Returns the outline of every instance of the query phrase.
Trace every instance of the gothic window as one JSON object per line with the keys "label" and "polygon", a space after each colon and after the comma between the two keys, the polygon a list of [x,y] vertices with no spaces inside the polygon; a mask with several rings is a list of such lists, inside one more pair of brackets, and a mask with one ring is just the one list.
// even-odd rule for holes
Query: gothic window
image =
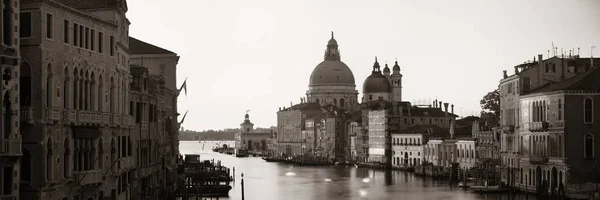
{"label": "gothic window", "polygon": [[584,137],[584,158],[593,158],[594,156],[594,139],[592,135],[590,134],[586,134]]}
{"label": "gothic window", "polygon": [[79,93],[79,89],[78,84],[79,80],[78,71],[76,67],[73,71],[73,93],[72,97],[73,107],[75,109],[79,109],[78,102],[77,98]]}
{"label": "gothic window", "polygon": [[50,64],[48,64],[47,68],[46,87],[46,106],[48,107],[52,107],[52,99],[53,97],[52,92],[54,85],[53,87],[52,78],[53,74],[52,73],[52,69]]}
{"label": "gothic window", "polygon": [[53,162],[52,164],[53,157],[52,146],[52,141],[50,138],[47,140],[46,147],[47,151],[46,152],[46,180],[48,181],[52,181],[53,178],[52,177],[53,172],[52,168]]}
{"label": "gothic window", "polygon": [[12,102],[10,101],[10,97],[12,97],[8,94],[11,92],[6,92],[4,96],[3,103],[3,123],[4,124],[3,131],[3,135],[5,139],[9,138],[12,131]]}
{"label": "gothic window", "polygon": [[557,113],[558,120],[562,120],[563,110],[562,100],[560,99],[558,99],[558,115]]}
{"label": "gothic window", "polygon": [[591,98],[585,98],[584,101],[584,123],[592,123],[593,121],[593,103]]}
{"label": "gothic window", "polygon": [[70,171],[70,147],[69,139],[67,138],[65,138],[64,145],[63,165],[63,175],[64,179],[67,179],[69,177]]}
{"label": "gothic window", "polygon": [[63,81],[63,107],[64,109],[68,109],[69,107],[68,102],[69,104],[68,97],[68,93],[69,89],[68,84],[69,86],[68,68],[66,67],[65,67],[63,75],[64,80]]}

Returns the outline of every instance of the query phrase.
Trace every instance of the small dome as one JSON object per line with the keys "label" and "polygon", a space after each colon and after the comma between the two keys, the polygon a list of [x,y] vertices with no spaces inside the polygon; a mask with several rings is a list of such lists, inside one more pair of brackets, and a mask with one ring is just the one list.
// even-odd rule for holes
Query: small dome
{"label": "small dome", "polygon": [[397,61],[396,61],[394,66],[393,67],[393,71],[400,71],[400,68]]}
{"label": "small dome", "polygon": [[390,93],[391,89],[391,86],[387,78],[383,75],[379,69],[380,67],[376,57],[375,62],[373,68],[372,74],[366,79],[363,85],[363,94],[372,93]]}
{"label": "small dome", "polygon": [[380,73],[373,72],[367,79],[366,79],[363,85],[363,94],[372,93],[390,93],[391,89],[391,86],[388,80],[385,76]]}
{"label": "small dome", "polygon": [[350,68],[344,63],[340,61],[334,61],[326,60],[317,65],[312,72],[310,77],[309,86],[330,86],[334,85],[351,86],[355,86],[355,80],[352,72]]}
{"label": "small dome", "polygon": [[332,38],[332,39],[329,40],[327,45],[329,46],[332,45],[338,45],[336,40]]}
{"label": "small dome", "polygon": [[390,69],[387,64],[386,64],[383,70],[384,75],[385,74],[389,74],[390,73]]}

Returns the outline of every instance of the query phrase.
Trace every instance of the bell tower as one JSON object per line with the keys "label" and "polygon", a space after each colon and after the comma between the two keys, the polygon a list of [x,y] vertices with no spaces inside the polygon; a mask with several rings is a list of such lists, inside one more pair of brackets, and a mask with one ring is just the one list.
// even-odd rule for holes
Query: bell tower
{"label": "bell tower", "polygon": [[392,87],[392,99],[391,97],[392,102],[401,102],[402,100],[402,75],[400,71],[400,66],[399,66],[397,61],[395,61],[395,63],[393,67],[393,72],[390,78],[391,83]]}
{"label": "bell tower", "polygon": [[249,110],[247,110],[245,115],[245,119],[243,123],[240,125],[241,133],[250,133],[254,130],[253,129],[254,124],[250,122],[249,117]]}

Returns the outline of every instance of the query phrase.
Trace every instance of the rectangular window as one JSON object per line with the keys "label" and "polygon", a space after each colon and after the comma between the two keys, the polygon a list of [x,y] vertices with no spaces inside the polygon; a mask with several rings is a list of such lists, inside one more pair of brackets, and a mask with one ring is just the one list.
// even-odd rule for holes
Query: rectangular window
{"label": "rectangular window", "polygon": [[4,7],[2,9],[3,24],[2,27],[3,31],[3,35],[2,40],[3,38],[3,44],[7,45],[8,46],[12,46],[13,38],[14,40],[12,33],[13,35],[14,30],[12,29],[13,25],[13,19],[12,14],[13,8],[12,1],[10,0],[3,0]]}
{"label": "rectangular window", "polygon": [[523,89],[523,91],[529,91],[531,89],[530,86],[530,78],[528,77],[524,77],[523,80],[523,85],[522,83]]}
{"label": "rectangular window", "polygon": [[109,49],[110,53],[110,56],[114,56],[114,37],[112,36],[110,36],[110,41],[109,39],[110,45],[109,43],[110,47],[109,45],[110,51]]}
{"label": "rectangular window", "polygon": [[90,33],[90,50],[94,51],[95,49],[95,31],[92,29]]}
{"label": "rectangular window", "polygon": [[22,12],[24,13],[20,13],[20,36],[21,38],[25,38],[32,37],[32,19],[31,12]]}
{"label": "rectangular window", "polygon": [[103,34],[102,32],[98,32],[98,51],[99,53],[103,53]]}
{"label": "rectangular window", "polygon": [[67,43],[68,45],[69,41],[69,22],[68,20],[64,20],[64,32],[63,30],[64,34],[64,43]]}
{"label": "rectangular window", "polygon": [[85,39],[84,37],[85,43],[85,49],[89,49],[89,32],[90,32],[88,27],[85,27]]}
{"label": "rectangular window", "polygon": [[85,27],[80,25],[79,28],[79,46],[80,48],[84,48],[84,47],[85,41],[84,43],[85,34],[84,29],[85,31]]}
{"label": "rectangular window", "polygon": [[53,16],[51,14],[47,14],[46,17],[46,34],[48,39],[52,39],[53,37]]}
{"label": "rectangular window", "polygon": [[79,34],[78,28],[79,30],[79,25],[77,23],[73,23],[73,44],[74,46],[78,46],[79,42],[79,38],[78,40],[79,35],[78,32]]}

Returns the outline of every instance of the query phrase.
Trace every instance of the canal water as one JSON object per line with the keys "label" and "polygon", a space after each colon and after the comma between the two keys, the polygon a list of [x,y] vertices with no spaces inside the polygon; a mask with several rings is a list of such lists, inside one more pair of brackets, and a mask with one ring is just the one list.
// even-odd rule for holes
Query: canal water
{"label": "canal water", "polygon": [[[218,198],[222,199],[241,200],[242,195],[241,182],[241,173],[244,174],[244,200],[383,200],[402,199],[413,200],[422,199],[433,200],[437,199],[446,200],[466,200],[475,199],[490,200],[513,199],[525,199],[525,196],[508,197],[510,195],[489,194],[485,195],[479,194],[453,186],[444,181],[438,181],[428,177],[420,177],[408,172],[396,171],[388,172],[363,168],[333,166],[329,167],[314,167],[296,166],[280,163],[266,162],[258,157],[237,158],[231,155],[221,154],[212,152],[212,148],[218,143],[216,142],[180,141],[180,154],[199,154],[201,160],[220,160],[223,165],[231,168],[235,167],[235,182],[228,198]],[[229,141],[227,146],[234,146],[233,141]],[[225,142],[219,142],[222,146]],[[534,199],[532,196],[527,199]]]}

